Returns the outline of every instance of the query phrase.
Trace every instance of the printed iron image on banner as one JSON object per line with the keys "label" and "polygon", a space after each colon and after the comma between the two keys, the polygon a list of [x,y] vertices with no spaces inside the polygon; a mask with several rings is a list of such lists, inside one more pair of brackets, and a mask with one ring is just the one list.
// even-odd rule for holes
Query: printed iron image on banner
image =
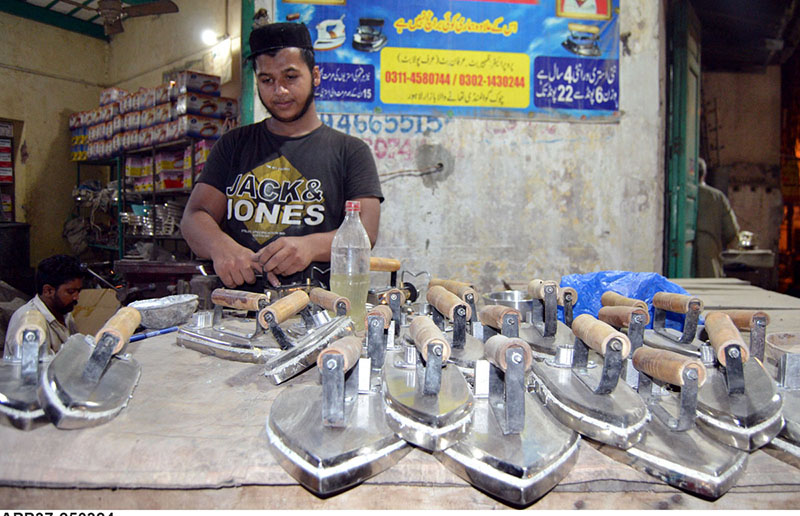
{"label": "printed iron image on banner", "polygon": [[619,13],[621,0],[386,0],[379,2],[364,0],[276,0],[274,21],[304,22],[310,31],[322,80],[314,95],[320,113],[389,114],[484,118],[506,118],[617,121],[619,114]]}

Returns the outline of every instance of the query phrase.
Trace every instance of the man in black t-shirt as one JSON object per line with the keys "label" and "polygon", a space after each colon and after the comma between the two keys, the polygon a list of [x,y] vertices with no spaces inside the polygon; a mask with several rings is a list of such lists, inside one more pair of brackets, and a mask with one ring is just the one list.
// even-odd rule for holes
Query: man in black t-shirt
{"label": "man in black t-shirt", "polygon": [[259,98],[272,117],[260,123],[238,128],[224,135],[213,148],[188,202],[181,225],[183,236],[198,257],[212,259],[216,272],[227,287],[255,282],[255,273],[265,273],[273,286],[300,281],[306,278],[315,264],[327,267],[332,239],[343,219],[345,200],[361,201],[361,219],[373,246],[378,233],[382,195],[374,160],[368,146],[362,141],[323,125],[315,110],[314,89],[320,82],[319,68],[315,66],[310,34],[304,24],[276,23],[253,29],[250,38],[251,58],[256,75]]}

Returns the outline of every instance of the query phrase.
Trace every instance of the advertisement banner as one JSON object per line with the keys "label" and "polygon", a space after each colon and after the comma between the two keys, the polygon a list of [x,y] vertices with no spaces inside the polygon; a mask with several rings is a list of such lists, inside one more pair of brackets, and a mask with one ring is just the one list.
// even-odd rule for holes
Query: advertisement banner
{"label": "advertisement banner", "polygon": [[616,120],[619,113],[619,0],[329,0],[276,0],[275,21],[304,22],[310,30],[322,81],[315,94],[320,113],[389,114],[499,118],[590,120]]}

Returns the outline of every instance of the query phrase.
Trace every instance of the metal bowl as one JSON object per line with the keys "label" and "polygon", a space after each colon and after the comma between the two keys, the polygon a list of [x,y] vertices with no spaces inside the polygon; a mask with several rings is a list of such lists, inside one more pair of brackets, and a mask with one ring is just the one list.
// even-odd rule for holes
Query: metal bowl
{"label": "metal bowl", "polygon": [[160,298],[156,298],[137,301],[129,304],[128,306],[135,308],[141,313],[141,325],[148,329],[162,329],[182,324],[186,322],[198,307],[199,299],[196,294],[182,294]]}
{"label": "metal bowl", "polygon": [[523,319],[527,321],[528,315],[533,310],[533,299],[525,292],[517,290],[505,290],[507,291],[493,292],[482,296],[486,305],[501,305],[510,307],[518,310],[522,315]]}

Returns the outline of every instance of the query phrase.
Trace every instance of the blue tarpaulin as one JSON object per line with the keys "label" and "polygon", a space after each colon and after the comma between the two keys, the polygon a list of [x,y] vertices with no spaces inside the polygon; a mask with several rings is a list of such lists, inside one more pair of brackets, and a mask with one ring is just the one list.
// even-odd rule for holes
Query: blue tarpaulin
{"label": "blue tarpaulin", "polygon": [[[647,327],[652,328],[653,312],[652,298],[656,292],[667,292],[688,295],[687,290],[656,273],[617,271],[600,271],[595,273],[566,275],[562,277],[560,287],[573,287],[578,292],[578,301],[574,308],[574,317],[586,313],[596,317],[601,307],[601,295],[607,291],[612,291],[627,297],[644,301],[648,304],[650,315],[650,322]],[[667,312],[667,327],[678,329],[682,329],[684,315]],[[564,321],[563,307],[559,307],[559,320]]]}

